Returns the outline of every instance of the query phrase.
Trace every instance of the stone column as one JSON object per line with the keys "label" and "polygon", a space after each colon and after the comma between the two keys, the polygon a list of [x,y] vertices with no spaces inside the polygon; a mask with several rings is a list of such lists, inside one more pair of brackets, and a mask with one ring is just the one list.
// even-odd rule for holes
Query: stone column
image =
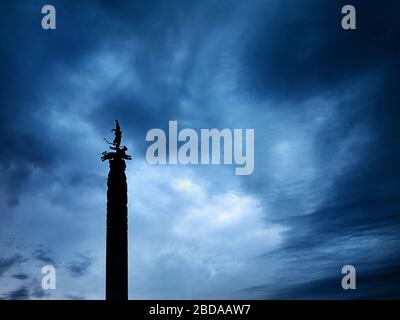
{"label": "stone column", "polygon": [[128,300],[128,230],[127,185],[125,171],[126,166],[124,160],[120,159],[113,159],[109,161],[110,167],[108,178],[107,205],[107,220],[106,243],[106,300]]}

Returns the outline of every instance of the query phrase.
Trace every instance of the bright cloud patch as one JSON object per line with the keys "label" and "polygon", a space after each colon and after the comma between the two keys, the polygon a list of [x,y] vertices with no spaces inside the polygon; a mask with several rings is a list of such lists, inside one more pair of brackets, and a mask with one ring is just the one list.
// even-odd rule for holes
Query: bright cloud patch
{"label": "bright cloud patch", "polygon": [[[257,257],[274,248],[282,241],[282,232],[286,229],[279,225],[267,225],[263,209],[258,199],[250,195],[241,193],[239,188],[226,189],[219,186],[210,186],[210,182],[188,170],[179,170],[169,167],[150,167],[143,163],[140,170],[128,179],[135,180],[132,185],[145,185],[151,188],[154,193],[160,196],[159,202],[149,198],[149,194],[137,189],[129,193],[135,200],[130,209],[130,219],[131,245],[130,258],[132,259],[131,278],[132,284],[131,293],[135,297],[155,297],[162,298],[193,297],[200,298],[212,295],[219,297],[234,297],[236,292],[253,283],[252,269],[258,269],[263,273],[262,267],[257,266]],[[225,284],[222,292],[218,291],[219,285]],[[158,283],[153,278],[161,278]]]}

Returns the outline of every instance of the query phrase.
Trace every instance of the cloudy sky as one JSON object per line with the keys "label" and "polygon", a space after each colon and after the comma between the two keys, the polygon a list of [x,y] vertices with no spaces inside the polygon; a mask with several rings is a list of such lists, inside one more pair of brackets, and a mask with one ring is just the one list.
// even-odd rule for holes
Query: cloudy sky
{"label": "cloudy sky", "polygon": [[[0,135],[4,145],[0,150],[0,299],[104,299],[106,181],[109,165],[100,161],[100,154],[107,148],[102,137],[109,137],[115,119],[120,119],[124,141],[135,160],[128,162],[129,209],[129,298],[134,299],[212,299],[216,298],[269,299],[389,298],[400,297],[400,114],[399,69],[400,2],[396,1],[318,1],[314,0],[182,1],[8,1],[0,2]],[[207,166],[149,165],[146,161],[146,133],[153,128],[167,129],[169,120],[178,120],[178,128],[255,128],[255,172],[248,176],[236,176],[232,165]],[[357,31],[343,31],[340,26],[342,6],[350,3],[357,9]],[[357,290],[341,290],[341,268],[349,263],[357,269]],[[57,9],[57,30],[41,29],[41,7],[52,3]],[[41,268],[48,264],[54,265],[57,272],[57,290],[43,290]]]}

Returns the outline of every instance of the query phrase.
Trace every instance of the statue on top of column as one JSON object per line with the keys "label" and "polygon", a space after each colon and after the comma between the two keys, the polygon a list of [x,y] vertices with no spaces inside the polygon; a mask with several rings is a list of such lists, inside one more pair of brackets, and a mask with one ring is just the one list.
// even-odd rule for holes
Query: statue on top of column
{"label": "statue on top of column", "polygon": [[111,132],[114,132],[115,136],[113,142],[111,143],[104,138],[104,139],[110,146],[111,144],[110,149],[116,151],[114,152],[110,152],[104,151],[102,154],[102,158],[101,156],[102,161],[108,160],[119,159],[132,160],[131,156],[126,154],[127,149],[128,150],[126,146],[120,146],[122,137],[122,133],[118,120],[116,120],[116,124],[115,128],[112,129]]}

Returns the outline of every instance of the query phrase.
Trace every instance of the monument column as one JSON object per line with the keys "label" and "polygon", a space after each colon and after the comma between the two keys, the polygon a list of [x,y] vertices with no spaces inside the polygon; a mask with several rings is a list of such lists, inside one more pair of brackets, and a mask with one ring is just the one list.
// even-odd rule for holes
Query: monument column
{"label": "monument column", "polygon": [[106,251],[106,300],[128,300],[128,251],[127,198],[127,186],[125,172],[125,161],[120,159],[114,159],[109,161],[110,165],[110,169],[108,177],[107,206],[107,228]]}
{"label": "monument column", "polygon": [[121,133],[118,122],[116,120],[116,128],[114,129],[116,137],[110,148],[116,152],[103,152],[102,157],[102,161],[109,160],[110,170],[108,175],[107,206],[106,239],[106,300],[128,300],[128,223],[127,192],[127,184],[125,172],[126,167],[124,159],[131,160],[131,157],[125,153],[126,147],[120,148]]}

